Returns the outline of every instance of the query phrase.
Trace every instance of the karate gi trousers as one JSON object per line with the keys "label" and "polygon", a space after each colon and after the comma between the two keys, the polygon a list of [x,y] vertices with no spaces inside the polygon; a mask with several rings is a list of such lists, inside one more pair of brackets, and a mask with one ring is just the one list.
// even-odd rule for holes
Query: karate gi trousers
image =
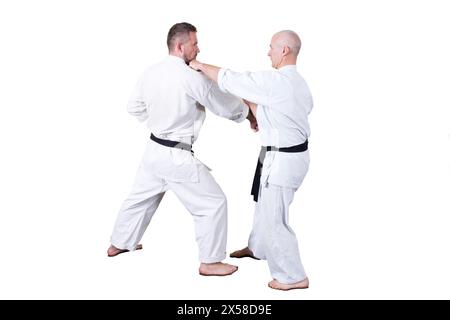
{"label": "karate gi trousers", "polygon": [[111,244],[120,249],[135,250],[160,203],[167,189],[173,191],[194,218],[196,239],[198,244],[200,263],[216,263],[226,258],[227,223],[227,201],[223,192],[210,173],[207,167],[200,162],[188,151],[162,146],[153,141],[149,141],[130,194],[123,204],[118,215],[111,238]]}
{"label": "karate gi trousers", "polygon": [[253,227],[248,243],[249,248],[257,259],[267,260],[270,272],[272,277],[281,283],[288,284],[296,283],[305,279],[306,275],[304,268],[301,262],[296,234],[289,225],[289,207],[294,197],[295,189],[266,183],[260,186],[259,199],[256,203]]}

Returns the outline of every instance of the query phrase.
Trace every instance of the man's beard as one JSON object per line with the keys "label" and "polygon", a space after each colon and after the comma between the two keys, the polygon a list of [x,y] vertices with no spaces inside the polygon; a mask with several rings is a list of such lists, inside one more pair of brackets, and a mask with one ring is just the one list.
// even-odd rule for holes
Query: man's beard
{"label": "man's beard", "polygon": [[183,54],[183,59],[188,66],[189,64],[192,60],[195,60],[197,55],[193,55],[195,56],[191,59],[189,59],[184,55]]}

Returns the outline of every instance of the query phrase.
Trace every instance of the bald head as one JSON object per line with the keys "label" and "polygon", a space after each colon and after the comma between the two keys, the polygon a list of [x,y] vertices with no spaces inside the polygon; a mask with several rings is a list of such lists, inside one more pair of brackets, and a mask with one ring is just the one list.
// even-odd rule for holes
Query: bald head
{"label": "bald head", "polygon": [[299,53],[301,46],[301,41],[299,37],[294,31],[288,30],[282,30],[284,31],[277,32],[273,37],[273,42],[277,45],[284,47],[286,46],[290,48],[292,54],[296,57]]}

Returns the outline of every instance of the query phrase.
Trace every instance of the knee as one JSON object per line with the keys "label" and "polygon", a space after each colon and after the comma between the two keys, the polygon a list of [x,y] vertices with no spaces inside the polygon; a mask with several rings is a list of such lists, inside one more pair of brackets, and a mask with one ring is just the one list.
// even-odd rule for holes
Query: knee
{"label": "knee", "polygon": [[213,196],[211,196],[207,198],[203,198],[203,199],[200,206],[212,213],[213,211],[215,215],[221,215],[226,214],[227,210],[227,200],[226,196],[222,193],[218,193]]}

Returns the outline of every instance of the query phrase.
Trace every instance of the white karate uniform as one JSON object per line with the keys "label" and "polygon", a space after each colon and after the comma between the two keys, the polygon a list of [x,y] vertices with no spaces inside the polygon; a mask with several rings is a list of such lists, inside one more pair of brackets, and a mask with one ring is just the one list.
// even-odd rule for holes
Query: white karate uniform
{"label": "white karate uniform", "polygon": [[[294,193],[300,186],[309,168],[309,152],[291,153],[268,151],[264,160],[261,177],[261,182],[258,201],[256,204],[254,222],[248,245],[256,257],[267,260],[272,277],[282,283],[291,284],[305,279],[306,275],[300,258],[296,236],[293,230],[289,227],[288,220],[289,206],[293,199]],[[297,71],[295,65],[288,65],[277,70],[240,73],[225,69],[219,69],[218,82],[220,88],[225,91],[257,104],[257,118],[262,146],[289,147],[300,144],[306,141],[310,134],[310,129],[307,117],[313,106],[312,98],[307,84]]]}
{"label": "white karate uniform", "polygon": [[[188,151],[164,146],[149,139],[146,150],[136,176],[130,195],[124,202],[117,218],[111,238],[111,244],[120,249],[135,250],[160,202],[166,190],[172,190],[188,210],[194,217],[196,237],[199,248],[199,260],[204,263],[212,263],[224,260],[226,253],[227,221],[227,204],[225,195],[205,166]],[[249,110],[242,100],[220,90],[218,86],[203,75],[187,66],[181,58],[170,55],[164,61],[148,68],[140,78],[128,103],[128,112],[142,121],[147,121],[148,128],[158,138],[192,144],[197,138],[205,117],[205,107],[217,115],[239,122],[246,118]]]}

